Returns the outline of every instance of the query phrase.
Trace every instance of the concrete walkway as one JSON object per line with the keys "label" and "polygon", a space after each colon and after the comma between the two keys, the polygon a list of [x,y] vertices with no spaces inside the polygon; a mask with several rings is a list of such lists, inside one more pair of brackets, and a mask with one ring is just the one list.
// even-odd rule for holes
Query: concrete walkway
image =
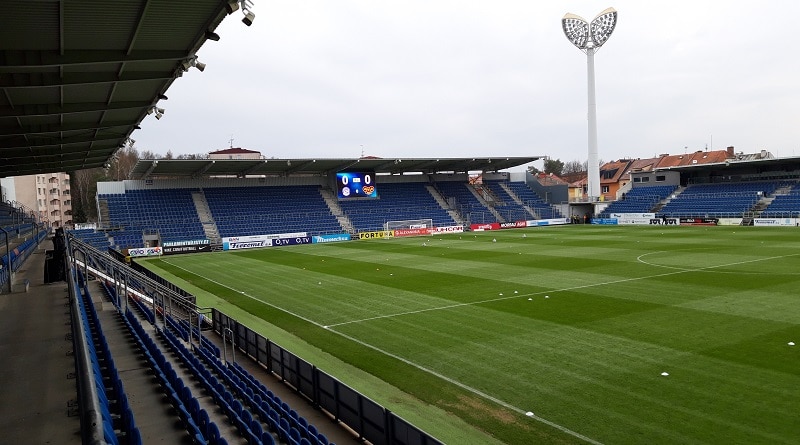
{"label": "concrete walkway", "polygon": [[[80,422],[78,414],[74,359],[72,355],[71,328],[67,286],[64,282],[44,284],[44,270],[45,248],[52,249],[52,242],[45,240],[16,274],[12,283],[12,294],[0,293],[0,357],[4,358],[0,379],[0,444],[80,444]],[[26,293],[24,283],[26,279],[31,282]]]}

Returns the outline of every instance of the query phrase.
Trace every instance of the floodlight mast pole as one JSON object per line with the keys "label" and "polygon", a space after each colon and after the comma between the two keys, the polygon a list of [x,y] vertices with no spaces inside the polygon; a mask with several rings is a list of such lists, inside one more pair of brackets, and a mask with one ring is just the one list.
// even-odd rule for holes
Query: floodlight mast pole
{"label": "floodlight mast pole", "polygon": [[588,113],[588,150],[587,173],[587,197],[590,202],[598,201],[601,195],[597,135],[597,127],[594,60],[594,55],[597,51],[609,38],[615,27],[617,19],[617,12],[612,8],[608,8],[599,14],[592,20],[591,24],[579,16],[567,13],[562,20],[562,28],[568,40],[587,55]]}
{"label": "floodlight mast pole", "polygon": [[595,48],[590,47],[586,49],[587,59],[588,101],[588,146],[587,177],[588,188],[587,193],[589,201],[598,201],[601,194],[600,185],[599,160],[597,134],[597,113],[596,108],[595,85],[594,56]]}

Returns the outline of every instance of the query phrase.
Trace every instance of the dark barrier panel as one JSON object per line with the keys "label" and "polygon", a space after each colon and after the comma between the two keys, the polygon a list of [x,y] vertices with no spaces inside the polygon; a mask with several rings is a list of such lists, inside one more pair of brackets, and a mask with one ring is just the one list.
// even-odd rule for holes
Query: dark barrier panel
{"label": "dark barrier panel", "polygon": [[441,442],[429,436],[393,413],[388,413],[388,422],[390,430],[390,443],[394,445],[443,445]]}
{"label": "dark barrier panel", "polygon": [[360,439],[365,439],[375,445],[442,445],[442,443],[389,411],[385,408],[307,362],[232,319],[216,309],[212,309],[213,330],[221,336],[226,328],[232,330],[234,345],[238,350],[246,353],[314,404],[324,410],[359,434]]}
{"label": "dark barrier panel", "polygon": [[375,445],[381,445],[386,443],[386,425],[387,421],[386,416],[386,409],[375,402],[359,394],[359,398],[361,423],[361,429],[362,435]]}

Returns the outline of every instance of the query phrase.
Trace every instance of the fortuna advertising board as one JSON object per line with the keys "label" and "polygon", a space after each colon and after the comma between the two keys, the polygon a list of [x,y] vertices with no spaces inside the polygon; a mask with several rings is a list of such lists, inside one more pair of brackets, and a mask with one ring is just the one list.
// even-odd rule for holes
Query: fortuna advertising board
{"label": "fortuna advertising board", "polygon": [[387,231],[383,231],[363,232],[359,232],[358,235],[359,240],[391,238],[394,237],[394,230],[389,230]]}

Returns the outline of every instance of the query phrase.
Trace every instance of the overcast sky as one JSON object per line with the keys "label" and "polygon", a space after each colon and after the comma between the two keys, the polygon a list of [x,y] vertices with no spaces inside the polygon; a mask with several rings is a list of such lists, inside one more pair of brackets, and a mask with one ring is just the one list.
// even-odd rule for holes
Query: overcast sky
{"label": "overcast sky", "polygon": [[595,57],[599,153],[604,161],[735,146],[736,151],[752,152],[765,149],[780,157],[800,155],[800,58],[794,52],[799,40],[800,1],[653,1],[391,0],[254,0],[255,21],[250,28],[241,23],[241,10],[226,18],[217,30],[222,40],[206,42],[197,55],[207,66],[203,73],[193,69],[175,82],[159,105],[167,110],[160,121],[149,115],[133,135],[137,148],[161,154],[203,153],[235,146],[259,151],[268,158],[358,157],[362,153],[379,157],[548,156],[566,161],[587,159],[587,111],[586,56],[564,37],[560,20],[568,11],[590,20],[610,5],[619,12],[617,29]]}

